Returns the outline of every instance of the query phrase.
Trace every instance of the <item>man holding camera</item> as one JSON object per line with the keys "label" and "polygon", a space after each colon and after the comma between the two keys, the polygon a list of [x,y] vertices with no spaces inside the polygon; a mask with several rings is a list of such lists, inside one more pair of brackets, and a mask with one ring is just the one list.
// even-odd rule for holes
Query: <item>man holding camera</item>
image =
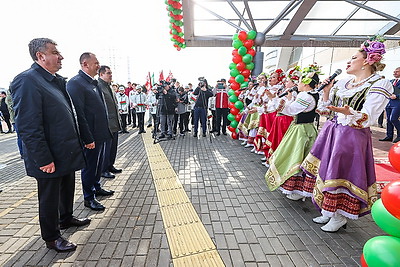
{"label": "man holding camera", "polygon": [[217,85],[214,89],[214,94],[216,98],[216,104],[215,102],[216,110],[216,135],[219,136],[221,132],[221,119],[222,121],[222,131],[223,135],[227,135],[226,130],[228,124],[228,120],[227,117],[229,113],[228,100],[228,88],[226,84],[226,80],[224,79],[220,79],[222,80],[217,81]]}
{"label": "man holding camera", "polygon": [[172,139],[173,135],[172,135],[175,111],[177,104],[177,96],[174,89],[173,91],[169,84],[165,82],[158,91],[159,107],[160,120],[161,128],[161,134],[159,138],[163,138],[168,137],[168,139]]}
{"label": "man holding camera", "polygon": [[213,96],[213,94],[209,88],[207,81],[204,77],[200,77],[199,80],[200,81],[198,86],[195,90],[193,94],[194,95],[198,97],[194,106],[194,137],[198,137],[198,124],[200,118],[203,133],[203,137],[207,136],[206,135],[207,126],[206,122],[207,118],[207,111],[208,99]]}

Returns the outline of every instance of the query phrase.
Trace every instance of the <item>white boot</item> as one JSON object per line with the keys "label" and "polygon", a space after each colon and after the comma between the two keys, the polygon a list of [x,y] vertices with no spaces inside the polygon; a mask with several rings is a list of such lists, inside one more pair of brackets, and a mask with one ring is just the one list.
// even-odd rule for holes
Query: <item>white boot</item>
{"label": "white boot", "polygon": [[345,230],[347,226],[347,220],[344,216],[337,214],[335,214],[329,221],[328,223],[321,227],[321,230],[332,233],[337,232],[342,226]]}
{"label": "white boot", "polygon": [[250,147],[254,147],[254,145],[252,144],[247,144],[243,147],[247,148]]}
{"label": "white boot", "polygon": [[265,162],[267,159],[265,156],[262,158],[261,157],[261,161]]}
{"label": "white boot", "polygon": [[305,197],[301,195],[296,193],[294,193],[290,194],[286,195],[286,196],[288,199],[296,201],[302,199],[304,202],[305,198]]}
{"label": "white boot", "polygon": [[247,141],[246,140],[242,142],[241,145],[243,146],[247,144]]}
{"label": "white boot", "polygon": [[256,153],[256,148],[254,146],[250,152],[254,153],[255,151]]}
{"label": "white boot", "polygon": [[329,222],[330,218],[331,217],[326,216],[322,216],[324,215],[317,217],[313,218],[313,222],[317,223],[318,224],[325,224]]}
{"label": "white boot", "polygon": [[268,168],[271,166],[266,162],[264,162],[261,164]]}

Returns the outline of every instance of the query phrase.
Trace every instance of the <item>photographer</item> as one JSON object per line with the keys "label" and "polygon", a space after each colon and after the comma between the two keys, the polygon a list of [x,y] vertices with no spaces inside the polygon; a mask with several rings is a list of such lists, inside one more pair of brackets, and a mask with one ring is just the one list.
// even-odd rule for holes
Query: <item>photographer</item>
{"label": "photographer", "polygon": [[203,133],[203,137],[207,136],[206,135],[207,126],[206,122],[207,116],[207,110],[208,98],[212,97],[214,95],[213,94],[209,88],[207,81],[204,77],[200,77],[199,80],[200,81],[198,86],[195,90],[193,94],[197,96],[197,98],[196,102],[194,106],[194,137],[198,137],[198,123],[200,118]]}
{"label": "photographer", "polygon": [[174,90],[171,89],[169,83],[164,82],[161,87],[158,88],[159,109],[161,129],[161,134],[159,138],[163,138],[168,137],[168,140],[172,138],[175,109],[177,105],[177,96]]}
{"label": "photographer", "polygon": [[187,128],[188,118],[188,117],[186,112],[187,108],[188,103],[189,105],[188,96],[183,87],[179,87],[178,90],[177,108],[176,111],[174,129],[174,133],[178,132],[177,131],[177,125],[179,120],[179,125],[180,135],[183,136],[185,135],[185,130],[186,132]]}
{"label": "photographer", "polygon": [[227,117],[229,113],[228,100],[228,88],[226,85],[226,80],[224,79],[220,79],[222,80],[217,81],[217,85],[214,89],[214,94],[216,98],[215,106],[216,108],[216,135],[219,136],[221,132],[221,119],[222,121],[222,131],[223,135],[227,135],[226,130],[228,124],[228,120]]}

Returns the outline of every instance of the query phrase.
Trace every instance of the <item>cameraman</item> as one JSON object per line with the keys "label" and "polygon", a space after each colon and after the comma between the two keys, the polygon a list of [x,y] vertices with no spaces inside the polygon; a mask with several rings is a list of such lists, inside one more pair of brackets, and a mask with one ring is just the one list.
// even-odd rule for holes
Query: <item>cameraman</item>
{"label": "cameraman", "polygon": [[213,92],[216,98],[216,104],[215,102],[216,112],[216,135],[219,136],[221,132],[221,119],[222,121],[222,131],[223,135],[227,135],[226,130],[228,123],[228,121],[227,117],[229,113],[228,100],[228,88],[226,84],[226,79],[222,79],[218,81],[217,80],[217,84]]}
{"label": "cameraman", "polygon": [[200,76],[199,81],[200,81],[198,86],[195,90],[193,94],[197,96],[197,98],[196,102],[194,106],[194,137],[198,137],[198,122],[200,118],[203,133],[203,137],[207,136],[206,135],[207,126],[206,122],[207,116],[207,109],[208,99],[213,96],[213,94],[209,88],[207,81],[207,80]]}
{"label": "cameraman", "polygon": [[173,125],[174,121],[175,109],[177,106],[177,96],[174,90],[173,91],[168,83],[164,82],[158,91],[158,96],[160,116],[161,134],[159,138],[165,138],[167,135],[168,139],[172,138]]}

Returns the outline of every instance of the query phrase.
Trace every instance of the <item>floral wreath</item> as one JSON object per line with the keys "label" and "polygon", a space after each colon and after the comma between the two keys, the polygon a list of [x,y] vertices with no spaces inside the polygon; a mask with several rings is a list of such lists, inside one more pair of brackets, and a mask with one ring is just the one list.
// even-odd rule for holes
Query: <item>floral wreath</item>
{"label": "floral wreath", "polygon": [[[321,66],[318,66],[317,63],[312,63],[314,64],[310,64],[307,68],[306,66],[302,71],[302,77],[301,82],[304,84],[309,84],[314,80],[312,79],[315,74],[319,75],[323,75],[323,73],[321,71]],[[316,82],[315,79],[314,81]]]}
{"label": "floral wreath", "polygon": [[382,55],[386,53],[385,49],[385,45],[382,43],[386,40],[381,36],[377,35],[375,35],[362,43],[360,47],[360,51],[363,51],[367,53],[367,57],[366,60],[369,65],[373,65],[374,63],[379,62],[382,60]]}
{"label": "floral wreath", "polygon": [[300,66],[296,66],[288,70],[287,75],[288,78],[295,83],[298,83],[302,75],[301,69]]}
{"label": "floral wreath", "polygon": [[278,76],[278,82],[282,82],[284,78],[286,78],[285,72],[281,69],[277,69],[273,71],[268,75],[271,76],[271,75],[276,73]]}

